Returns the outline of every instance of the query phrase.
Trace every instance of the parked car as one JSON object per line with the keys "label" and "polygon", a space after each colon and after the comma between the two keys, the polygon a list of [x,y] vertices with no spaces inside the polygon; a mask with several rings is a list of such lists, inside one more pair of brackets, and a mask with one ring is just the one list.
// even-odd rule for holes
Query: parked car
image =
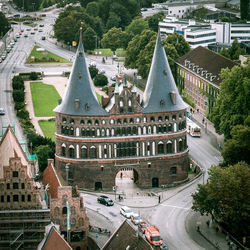
{"label": "parked car", "polygon": [[44,27],[44,24],[40,24],[39,27]]}
{"label": "parked car", "polygon": [[105,74],[105,70],[103,69],[101,69],[100,72],[100,74]]}
{"label": "parked car", "polygon": [[24,34],[24,37],[28,37],[28,34]]}
{"label": "parked car", "polygon": [[136,225],[138,225],[141,220],[138,214],[135,213],[131,215],[131,221]]}
{"label": "parked car", "polygon": [[138,229],[143,233],[144,233],[146,228],[148,225],[146,222],[142,221],[140,221],[138,225]]}
{"label": "parked car", "polygon": [[5,110],[2,108],[0,108],[0,115],[5,115]]}
{"label": "parked car", "polygon": [[98,197],[97,200],[98,202],[107,206],[113,206],[114,204],[114,203],[109,197],[102,195]]}
{"label": "parked car", "polygon": [[109,78],[113,81],[116,81],[116,76],[113,76]]}
{"label": "parked car", "polygon": [[169,250],[169,248],[165,245],[161,245],[160,248],[160,250]]}
{"label": "parked car", "polygon": [[133,212],[129,207],[125,206],[124,206],[120,208],[120,215],[121,213],[124,217],[129,218],[130,218],[133,213]]}
{"label": "parked car", "polygon": [[44,36],[43,35],[41,39],[43,40],[46,40],[46,37]]}
{"label": "parked car", "polygon": [[162,241],[159,230],[156,226],[148,226],[147,228],[146,226],[145,233],[145,237],[149,242],[150,243],[155,246],[159,246],[162,245]]}

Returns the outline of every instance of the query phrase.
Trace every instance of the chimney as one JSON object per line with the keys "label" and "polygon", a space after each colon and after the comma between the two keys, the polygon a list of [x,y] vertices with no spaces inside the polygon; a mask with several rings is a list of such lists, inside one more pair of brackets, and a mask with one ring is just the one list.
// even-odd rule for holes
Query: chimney
{"label": "chimney", "polygon": [[172,91],[168,94],[170,94],[171,100],[174,105],[176,105],[176,92]]}
{"label": "chimney", "polygon": [[80,100],[79,99],[75,99],[75,109],[78,110],[80,105]]}
{"label": "chimney", "polygon": [[47,161],[48,163],[48,167],[51,163],[54,167],[54,159],[48,159]]}

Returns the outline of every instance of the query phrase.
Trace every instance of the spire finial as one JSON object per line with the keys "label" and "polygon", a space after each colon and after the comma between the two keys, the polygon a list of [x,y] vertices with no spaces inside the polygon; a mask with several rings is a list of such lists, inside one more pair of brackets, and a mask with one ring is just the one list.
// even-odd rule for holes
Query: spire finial
{"label": "spire finial", "polygon": [[83,22],[81,22],[80,30],[80,34],[79,43],[83,42],[82,41],[82,28]]}
{"label": "spire finial", "polygon": [[136,93],[136,87],[135,82],[135,78],[134,76],[133,82],[132,93]]}

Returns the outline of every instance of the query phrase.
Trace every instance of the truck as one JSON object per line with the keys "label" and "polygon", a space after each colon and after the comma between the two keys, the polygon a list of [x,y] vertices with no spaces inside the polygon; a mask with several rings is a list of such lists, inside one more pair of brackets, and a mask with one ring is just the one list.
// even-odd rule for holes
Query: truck
{"label": "truck", "polygon": [[155,246],[159,246],[162,245],[162,241],[159,230],[156,226],[147,226],[145,230],[145,237],[149,243]]}

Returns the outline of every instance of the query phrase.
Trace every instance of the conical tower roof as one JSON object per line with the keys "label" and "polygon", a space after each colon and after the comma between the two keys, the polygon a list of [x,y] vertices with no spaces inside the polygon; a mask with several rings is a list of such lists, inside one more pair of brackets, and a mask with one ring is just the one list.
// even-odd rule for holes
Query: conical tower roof
{"label": "conical tower roof", "polygon": [[59,113],[71,115],[84,116],[107,116],[108,114],[100,105],[98,99],[96,95],[94,86],[86,63],[83,44],[82,43],[82,36],[80,32],[80,38],[75,60],[72,69],[68,85],[66,90],[61,104],[54,109],[54,111]]}
{"label": "conical tower roof", "polygon": [[158,35],[155,48],[149,75],[143,97],[143,113],[166,112],[182,110],[188,107],[183,101],[179,94],[167,59],[164,47],[159,34]]}

